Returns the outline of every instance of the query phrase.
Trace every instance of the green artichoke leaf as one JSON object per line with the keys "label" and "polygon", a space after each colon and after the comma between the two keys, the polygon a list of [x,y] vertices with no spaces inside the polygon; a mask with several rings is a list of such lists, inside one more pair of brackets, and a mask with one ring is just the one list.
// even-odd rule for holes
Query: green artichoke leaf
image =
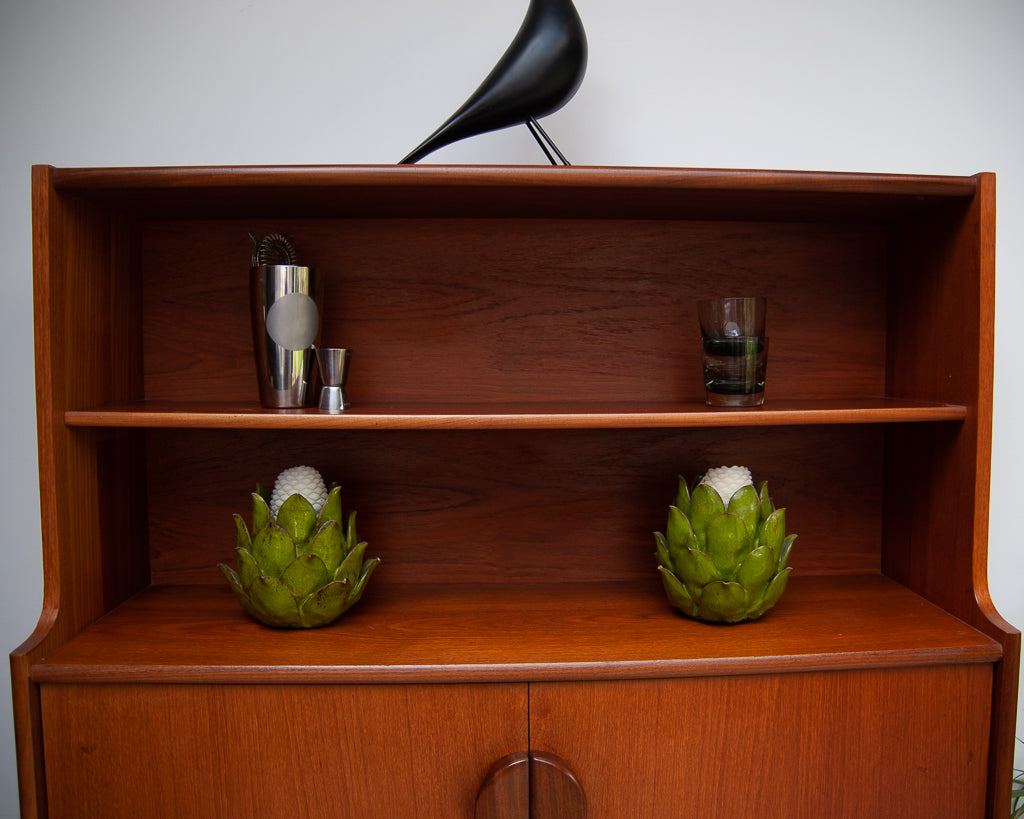
{"label": "green artichoke leaf", "polygon": [[741,584],[734,582],[715,581],[706,586],[701,597],[697,616],[710,621],[731,623],[738,622],[746,618],[747,614],[747,593]]}
{"label": "green artichoke leaf", "polygon": [[302,602],[300,614],[301,625],[308,628],[326,625],[339,617],[349,607],[349,588],[347,582],[343,581],[332,581],[315,592]]}
{"label": "green artichoke leaf", "polygon": [[352,550],[359,541],[356,532],[356,510],[353,510],[349,515],[347,523],[345,538],[345,550],[346,554]]}
{"label": "green artichoke leaf", "polygon": [[682,511],[677,506],[670,506],[669,511],[666,532],[666,539],[670,553],[673,554],[679,550],[695,547],[697,542],[690,522]]}
{"label": "green artichoke leaf", "polygon": [[797,537],[796,533],[787,536],[783,544],[781,553],[778,560],[777,571],[781,571],[787,567],[788,562],[793,543]]}
{"label": "green artichoke leaf", "polygon": [[287,498],[282,504],[277,515],[277,524],[290,535],[301,551],[307,551],[299,545],[309,541],[315,532],[317,516],[314,508],[310,502],[298,492]]}
{"label": "green artichoke leaf", "polygon": [[774,606],[781,597],[786,587],[792,568],[790,567],[785,569],[775,576],[769,584],[765,593],[764,597],[751,614],[751,619],[758,618]]}
{"label": "green artichoke leaf", "polygon": [[273,521],[273,516],[267,501],[261,494],[254,492],[252,495],[253,504],[252,519],[252,529],[253,535],[265,527]]}
{"label": "green artichoke leaf", "polygon": [[243,589],[247,591],[255,579],[260,576],[261,572],[254,556],[249,550],[239,547],[236,550],[236,557],[238,568],[238,572]]}
{"label": "green artichoke leaf", "polygon": [[331,576],[320,557],[310,554],[301,554],[284,570],[280,579],[297,600],[301,600],[331,581]]}
{"label": "green artichoke leaf", "polygon": [[228,582],[237,599],[245,605],[247,602],[247,597],[240,578],[238,574],[225,563],[219,563],[217,567]]}
{"label": "green artichoke leaf", "polygon": [[698,597],[701,589],[714,580],[722,579],[719,571],[715,564],[709,556],[696,549],[687,549],[679,551],[675,557],[675,570],[678,576],[694,592],[693,596]]}
{"label": "green artichoke leaf", "polygon": [[233,516],[236,527],[236,535],[235,539],[236,547],[251,550],[251,537],[242,516],[236,513]]}
{"label": "green artichoke leaf", "polygon": [[737,579],[746,589],[751,600],[760,600],[769,581],[776,572],[776,562],[775,555],[769,547],[761,546],[750,553],[743,562],[738,571]]}
{"label": "green artichoke leaf", "polygon": [[282,572],[297,556],[294,543],[291,536],[284,530],[275,524],[271,524],[259,530],[253,540],[252,554],[255,559],[261,574],[279,577]]}
{"label": "green artichoke leaf", "polygon": [[362,566],[357,584],[358,585],[365,585],[372,573],[381,563],[381,559],[378,557],[374,557],[364,561]]}
{"label": "green artichoke leaf", "polygon": [[763,522],[774,510],[774,506],[768,493],[767,486],[767,481],[761,483],[758,489],[758,493],[761,507],[760,514],[760,518]]}
{"label": "green artichoke leaf", "polygon": [[752,536],[742,518],[732,513],[724,513],[710,520],[707,527],[707,538],[706,553],[714,563],[723,578],[730,580],[734,579],[741,561],[749,551],[752,543]]}
{"label": "green artichoke leaf", "polygon": [[706,552],[706,533],[708,524],[710,520],[726,511],[725,505],[715,489],[705,484],[700,484],[692,491],[689,521],[700,549]]}
{"label": "green artichoke leaf", "polygon": [[362,541],[348,554],[338,567],[333,576],[334,581],[344,579],[349,583],[350,587],[354,587],[359,577],[360,570],[363,563],[363,556],[368,543]]}
{"label": "green artichoke leaf", "polygon": [[734,493],[728,505],[727,511],[740,517],[744,522],[752,536],[757,534],[760,517],[761,502],[756,489],[751,484],[742,487]]}
{"label": "green artichoke leaf", "polygon": [[381,561],[380,558],[374,557],[364,562],[354,589],[350,593],[346,608],[350,607],[356,603],[361,597],[370,577]]}
{"label": "green artichoke leaf", "polygon": [[688,516],[690,512],[691,498],[690,490],[686,480],[681,474],[678,478],[678,487],[674,505],[684,514]]}
{"label": "green artichoke leaf", "polygon": [[267,503],[269,505],[272,495],[272,489],[263,485],[257,481],[255,485],[255,492],[261,496]]}
{"label": "green artichoke leaf", "polygon": [[685,586],[672,572],[664,567],[659,566],[659,570],[667,596],[674,607],[691,617],[696,615],[697,607]]}
{"label": "green artichoke leaf", "polygon": [[759,534],[759,546],[769,546],[778,561],[785,536],[785,508],[771,512],[762,522]]}
{"label": "green artichoke leaf", "polygon": [[660,565],[670,571],[674,571],[674,566],[670,556],[667,540],[661,532],[655,532],[654,534],[656,541],[656,555]]}
{"label": "green artichoke leaf", "polygon": [[294,596],[278,578],[264,575],[256,579],[250,588],[248,598],[257,618],[266,625],[282,628],[293,627],[299,624],[299,612]]}
{"label": "green artichoke leaf", "polygon": [[330,491],[327,499],[319,514],[316,524],[318,531],[329,521],[343,521],[342,513],[341,494],[341,486],[335,486]]}
{"label": "green artichoke leaf", "polygon": [[344,540],[342,523],[337,519],[331,519],[324,523],[320,528],[309,545],[309,553],[317,555],[323,562],[329,573],[333,574],[335,570],[342,561],[345,554]]}

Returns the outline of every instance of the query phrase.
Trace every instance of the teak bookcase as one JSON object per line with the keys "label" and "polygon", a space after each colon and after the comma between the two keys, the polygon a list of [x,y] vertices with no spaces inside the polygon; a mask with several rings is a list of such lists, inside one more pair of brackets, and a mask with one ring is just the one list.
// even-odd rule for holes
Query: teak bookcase
{"label": "teak bookcase", "polygon": [[[11,656],[23,815],[61,817],[165,816],[532,817],[1003,817],[1009,804],[1020,635],[993,610],[986,575],[992,384],[995,178],[662,169],[445,167],[34,169],[34,244],[37,391],[45,597],[37,631]],[[214,566],[233,559],[233,511],[249,517],[251,489],[291,465],[310,464],[340,484],[380,565],[362,601],[335,624],[317,631],[272,631],[247,618]],[[663,529],[678,477],[732,463],[746,464],[788,511],[795,571],[783,600],[759,622],[716,627],[685,620],[670,610],[655,569],[653,530]],[[321,344],[353,348],[347,413],[264,410],[258,404],[248,305],[249,232],[284,231],[325,282]],[[752,411],[709,410],[703,403],[694,300],[708,295],[767,295],[770,349],[766,406]]]}

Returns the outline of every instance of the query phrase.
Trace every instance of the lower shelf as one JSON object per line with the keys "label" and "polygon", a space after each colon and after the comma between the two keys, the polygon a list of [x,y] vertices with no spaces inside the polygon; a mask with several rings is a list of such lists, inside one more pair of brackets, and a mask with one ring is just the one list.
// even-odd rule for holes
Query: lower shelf
{"label": "lower shelf", "polygon": [[225,585],[152,586],[121,605],[32,668],[33,680],[70,682],[377,683],[660,678],[998,661],[1002,649],[996,642],[882,575],[794,577],[780,603],[759,621],[730,626],[700,624],[680,617],[669,607],[656,579],[649,583],[372,585],[356,606],[331,626],[313,630],[279,631],[260,626],[245,614]]}

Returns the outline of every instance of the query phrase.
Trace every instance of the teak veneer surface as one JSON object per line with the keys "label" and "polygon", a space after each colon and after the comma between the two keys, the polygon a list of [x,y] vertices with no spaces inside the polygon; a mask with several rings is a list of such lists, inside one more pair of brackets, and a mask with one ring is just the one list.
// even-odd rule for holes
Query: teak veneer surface
{"label": "teak veneer surface", "polygon": [[991,682],[991,665],[956,665],[897,669],[660,680],[534,684],[530,688],[531,745],[540,752],[553,749],[571,761],[587,799],[588,816],[604,819],[665,819],[669,817],[757,817],[761,819],[958,819],[983,815],[985,799],[985,751],[988,741],[986,692]]}
{"label": "teak veneer surface", "polygon": [[[365,758],[367,771],[402,767],[442,740],[429,710],[481,687],[496,717],[458,728],[503,739],[456,771],[428,772],[391,791],[393,815],[444,814],[467,815],[495,761],[512,752],[554,753],[577,775],[593,817],[673,816],[684,792],[705,815],[748,813],[748,794],[757,813],[788,819],[797,803],[814,816],[1004,816],[1012,768],[1020,635],[995,612],[986,587],[994,318],[995,178],[676,169],[418,167],[33,169],[34,270],[38,428],[45,592],[39,627],[10,658],[23,815],[44,816],[76,815],[76,793],[89,794],[93,814],[159,804],[180,816],[198,801],[165,760],[186,752],[203,793],[219,785],[187,745],[195,719],[226,730],[198,735],[248,767],[225,789],[246,804],[277,759],[294,760],[309,743],[294,731],[258,759],[241,750],[257,740],[243,717],[259,705],[296,713],[352,696],[365,682],[409,706],[376,700],[403,760]],[[360,510],[360,534],[384,561],[362,601],[334,626],[313,632],[272,632],[248,620],[219,578],[215,563],[232,559],[231,511],[245,513],[252,484],[305,461],[343,484],[346,508]],[[792,585],[778,606],[756,624],[713,628],[676,617],[656,583],[651,532],[663,525],[676,478],[718,463],[745,463],[770,486],[797,538]],[[352,347],[351,411],[339,417],[258,410],[247,302],[248,232],[285,231],[326,282],[322,344]],[[703,408],[693,300],[721,294],[724,281],[736,292],[764,293],[770,299],[768,402],[763,410],[727,414]],[[358,766],[338,775],[354,805],[368,798]],[[138,762],[159,771],[124,788],[116,772]],[[637,707],[638,698],[682,718],[670,724]],[[642,775],[666,786],[638,807]],[[270,727],[287,733],[299,722],[281,716]],[[121,724],[138,727],[120,744]]]}
{"label": "teak veneer surface", "polygon": [[219,586],[153,587],[113,611],[33,669],[36,681],[89,682],[410,682],[644,678],[998,661],[1000,645],[886,578],[879,576],[793,578],[782,602],[756,625],[712,626],[683,619],[669,608],[657,582],[506,585],[381,584],[367,591],[360,603],[332,626],[309,631],[274,631],[248,619],[228,590]]}
{"label": "teak veneer surface", "polygon": [[340,414],[317,410],[275,410],[262,407],[191,402],[151,401],[113,407],[68,411],[66,421],[71,426],[163,428],[250,429],[572,429],[741,427],[824,424],[850,424],[964,420],[967,408],[959,405],[877,399],[856,401],[827,401],[773,400],[768,406],[739,411],[696,404],[610,404],[595,402],[565,402],[561,404],[463,404],[433,403],[351,407]]}
{"label": "teak veneer surface", "polygon": [[441,819],[472,816],[477,791],[491,763],[512,748],[528,747],[526,685],[488,686],[442,685],[420,686],[231,686],[45,685],[41,697],[49,737],[46,753],[52,819],[168,819],[220,817],[307,817],[311,819]]}
{"label": "teak veneer surface", "polygon": [[608,219],[623,215],[635,218],[831,218],[893,218],[973,197],[977,189],[976,177],[792,171],[606,167],[545,168],[481,166],[438,167],[424,165],[413,169],[388,166],[335,166],[52,169],[54,189],[148,218],[273,215],[278,218],[368,217],[401,213],[422,218],[455,215],[563,218],[575,214]]}

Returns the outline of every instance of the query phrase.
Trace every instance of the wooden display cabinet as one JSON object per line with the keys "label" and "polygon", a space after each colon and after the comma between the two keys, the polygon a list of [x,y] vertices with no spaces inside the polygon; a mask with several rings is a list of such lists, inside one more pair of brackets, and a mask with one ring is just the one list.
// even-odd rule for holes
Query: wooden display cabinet
{"label": "wooden display cabinet", "polygon": [[[672,816],[1003,817],[1009,802],[1020,636],[992,608],[986,574],[992,383],[995,182],[993,178],[609,168],[422,167],[35,169],[33,189],[37,391],[45,594],[38,629],[11,657],[22,804],[24,816],[301,816],[656,819]],[[233,559],[233,511],[248,516],[251,487],[303,462],[342,484],[345,507],[359,510],[360,533],[383,561],[361,602],[329,628],[274,632],[247,618],[214,566]],[[743,462],[788,511],[795,571],[783,600],[759,622],[719,628],[683,619],[670,609],[657,576],[652,532],[663,527],[678,475]],[[259,407],[247,305],[248,231],[291,234],[302,263],[317,267],[325,284],[322,343],[354,349],[344,414]],[[694,300],[704,296],[766,294],[771,345],[765,407],[744,412],[704,407]]]}

